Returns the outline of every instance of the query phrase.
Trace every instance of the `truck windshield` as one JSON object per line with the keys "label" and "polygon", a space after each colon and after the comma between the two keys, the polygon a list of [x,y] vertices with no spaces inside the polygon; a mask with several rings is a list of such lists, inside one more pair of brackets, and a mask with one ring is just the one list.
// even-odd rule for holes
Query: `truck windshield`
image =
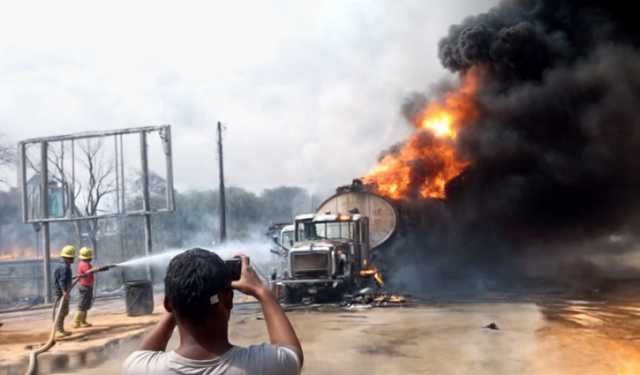
{"label": "truck windshield", "polygon": [[291,248],[294,242],[294,232],[293,230],[289,230],[287,231],[283,231],[282,234],[281,245],[287,249]]}
{"label": "truck windshield", "polygon": [[344,239],[355,240],[355,222],[345,222],[341,221],[339,222],[311,222],[305,223],[304,228],[303,239],[309,240],[318,239]]}

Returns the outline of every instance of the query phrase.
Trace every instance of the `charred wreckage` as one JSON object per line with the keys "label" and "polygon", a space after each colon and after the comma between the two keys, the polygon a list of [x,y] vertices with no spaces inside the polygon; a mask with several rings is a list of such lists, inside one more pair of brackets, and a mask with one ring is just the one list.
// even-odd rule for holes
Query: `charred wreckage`
{"label": "charred wreckage", "polygon": [[385,198],[369,192],[359,180],[355,180],[353,184],[338,188],[336,194],[324,201],[314,213],[297,216],[293,224],[280,224],[270,229],[275,246],[271,251],[274,256],[275,267],[271,274],[271,285],[276,296],[285,303],[298,303],[306,301],[321,302],[336,301],[356,294],[363,289],[373,290],[374,284],[379,288],[385,284],[381,273],[375,264],[376,254],[395,233],[398,222],[398,215],[393,204]]}

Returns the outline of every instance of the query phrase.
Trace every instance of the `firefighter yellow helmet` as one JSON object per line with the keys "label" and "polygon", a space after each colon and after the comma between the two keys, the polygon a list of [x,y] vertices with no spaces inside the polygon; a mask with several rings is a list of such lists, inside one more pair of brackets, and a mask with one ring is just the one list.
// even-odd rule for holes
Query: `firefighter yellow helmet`
{"label": "firefighter yellow helmet", "polygon": [[82,247],[79,252],[79,258],[82,260],[91,260],[93,257],[93,250],[90,248],[86,247]]}
{"label": "firefighter yellow helmet", "polygon": [[74,258],[75,256],[76,249],[75,248],[73,245],[67,245],[63,247],[60,253],[60,257],[70,258]]}

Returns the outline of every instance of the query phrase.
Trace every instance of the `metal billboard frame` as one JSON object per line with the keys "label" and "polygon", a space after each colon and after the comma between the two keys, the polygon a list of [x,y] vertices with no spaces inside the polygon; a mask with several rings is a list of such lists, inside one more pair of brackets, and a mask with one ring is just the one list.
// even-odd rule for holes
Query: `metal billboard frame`
{"label": "metal billboard frame", "polygon": [[[18,183],[23,223],[33,224],[40,230],[44,273],[44,292],[45,302],[49,303],[52,299],[51,283],[49,225],[54,222],[67,222],[102,219],[119,217],[140,216],[144,217],[145,252],[148,256],[152,250],[151,224],[150,215],[175,211],[175,201],[172,154],[171,131],[171,125],[152,126],[120,129],[116,130],[84,132],[55,136],[26,139],[18,143]],[[77,140],[95,138],[104,138],[114,136],[115,154],[116,160],[120,154],[120,168],[116,170],[116,176],[117,184],[122,184],[122,191],[121,195],[122,199],[118,195],[118,212],[104,215],[84,216],[50,217],[49,212],[48,194],[49,184],[48,157],[48,148],[50,143],[71,141],[73,150],[73,142]],[[122,136],[129,134],[139,134],[140,140],[140,154],[142,185],[142,210],[127,211],[124,202],[124,176],[122,154],[123,156]],[[163,151],[165,155],[166,173],[166,208],[151,210],[149,191],[149,176],[147,134],[153,132],[158,132],[161,138]],[[29,207],[27,189],[27,158],[26,149],[28,144],[40,144],[40,171],[39,192],[40,196],[39,209],[40,217],[30,218],[28,212]]]}
{"label": "metal billboard frame", "polygon": [[[120,217],[125,216],[135,216],[150,215],[167,212],[173,212],[175,208],[175,201],[172,158],[171,135],[171,125],[155,126],[133,128],[129,128],[107,131],[86,132],[57,136],[35,138],[24,140],[18,143],[18,185],[20,192],[20,199],[22,210],[22,218],[24,223],[33,224],[40,224],[46,222],[62,222]],[[73,141],[82,139],[124,135],[140,133],[140,147],[143,183],[143,210],[127,211],[123,207],[123,212],[102,215],[74,217],[61,217],[52,218],[48,217],[48,208],[41,207],[43,217],[30,219],[28,215],[28,207],[26,189],[27,184],[26,147],[29,144],[41,143],[41,160],[47,156],[48,144],[54,142]],[[167,208],[151,210],[149,206],[148,174],[147,135],[151,132],[159,132],[163,141],[163,148],[166,158],[166,196]],[[48,171],[46,165],[42,165],[42,172],[47,178],[41,178],[41,196],[46,201],[47,196],[46,191],[48,179]]]}

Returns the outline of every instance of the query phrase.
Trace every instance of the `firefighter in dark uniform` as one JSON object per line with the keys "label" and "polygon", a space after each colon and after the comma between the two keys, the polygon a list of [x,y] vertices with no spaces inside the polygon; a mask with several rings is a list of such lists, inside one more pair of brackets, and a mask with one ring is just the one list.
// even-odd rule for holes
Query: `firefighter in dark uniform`
{"label": "firefighter in dark uniform", "polygon": [[56,337],[65,337],[70,335],[71,333],[64,330],[64,319],[69,313],[69,308],[70,290],[72,283],[72,276],[71,265],[74,261],[76,248],[71,245],[66,245],[61,251],[60,255],[64,263],[58,266],[54,272],[55,286],[55,290],[60,311],[61,317],[57,323],[56,330]]}

